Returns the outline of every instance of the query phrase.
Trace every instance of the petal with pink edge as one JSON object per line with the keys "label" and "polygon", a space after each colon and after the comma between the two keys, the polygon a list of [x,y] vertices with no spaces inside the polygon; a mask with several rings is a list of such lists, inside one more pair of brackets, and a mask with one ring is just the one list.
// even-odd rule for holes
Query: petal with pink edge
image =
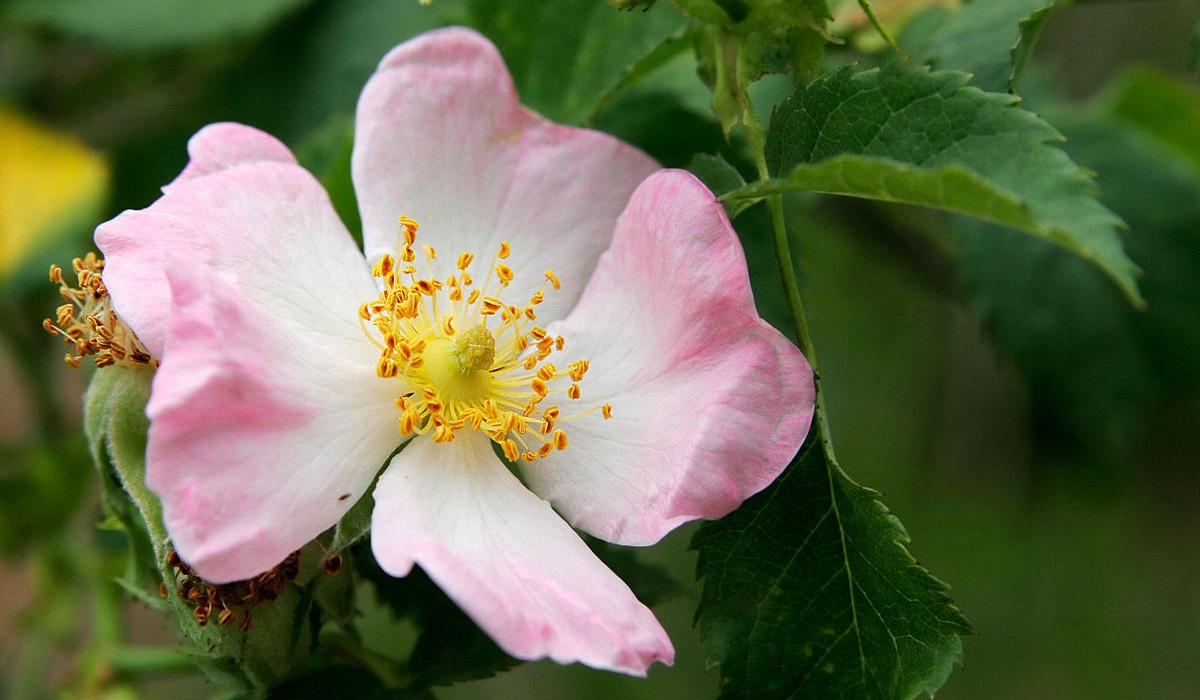
{"label": "petal with pink edge", "polygon": [[375,474],[399,442],[394,409],[394,388],[374,375],[375,347],[362,338],[362,352],[349,355],[313,336],[296,333],[270,311],[247,301],[241,291],[205,267],[190,267],[181,263],[169,277],[175,304],[168,325],[163,358],[154,378],[147,412],[151,420],[147,453],[147,485],[161,497],[167,529],[178,552],[204,579],[217,583],[248,578],[267,570],[338,521],[370,485]]}
{"label": "petal with pink edge", "polygon": [[590,666],[642,676],[653,662],[673,663],[673,647],[657,620],[617,576],[601,563],[569,526],[544,502],[528,491],[496,458],[486,435],[466,430],[450,443],[436,443],[427,437],[418,438],[397,455],[377,483],[371,536],[374,553],[382,568],[393,576],[406,576],[416,563],[507,653],[522,659],[550,658],[562,664],[577,661]]}
{"label": "petal with pink edge", "polygon": [[613,418],[604,421],[598,412],[565,423],[569,447],[521,468],[531,488],[554,505],[572,525],[607,540],[623,544],[650,545],[683,521],[723,516],[778,477],[799,448],[811,423],[815,395],[811,370],[798,348],[756,314],[742,250],[723,210],[708,189],[686,171],[664,171],[651,176],[635,193],[619,221],[612,247],[606,252],[580,303],[566,320],[548,329],[567,338],[567,353],[590,360],[590,369],[581,383],[583,399],[562,406],[564,416],[609,402]]}
{"label": "petal with pink edge", "polygon": [[167,260],[172,258],[186,266],[205,266],[259,305],[272,308],[281,321],[297,331],[321,333],[338,328],[326,341],[340,345],[346,337],[361,340],[357,319],[358,305],[377,296],[369,268],[334,210],[323,188],[308,172],[293,162],[283,162],[287,150],[271,137],[244,126],[219,125],[198,133],[191,145],[193,162],[163,196],[145,210],[127,211],[96,229],[95,239],[106,260],[104,280],[116,309],[156,357],[162,353],[165,327],[172,303]]}
{"label": "petal with pink edge", "polygon": [[294,165],[298,163],[288,148],[276,138],[255,128],[231,122],[223,122],[205,126],[188,140],[189,163],[177,178],[167,188],[185,181],[224,170],[239,164],[260,161],[273,161]]}
{"label": "petal with pink edge", "polygon": [[364,227],[365,250],[370,261],[396,248],[399,216],[403,214],[420,222],[419,238],[452,260],[461,252],[471,252],[486,264],[504,239],[512,243],[511,268],[518,272],[505,301],[522,305],[542,282],[543,270],[552,269],[563,283],[562,291],[547,294],[538,316],[547,321],[563,317],[576,301],[601,252],[608,246],[615,221],[637,184],[658,167],[652,159],[636,149],[600,132],[555,125],[519,105],[511,78],[494,46],[479,34],[461,27],[427,33],[390,51],[366,86],[359,101],[352,168]]}

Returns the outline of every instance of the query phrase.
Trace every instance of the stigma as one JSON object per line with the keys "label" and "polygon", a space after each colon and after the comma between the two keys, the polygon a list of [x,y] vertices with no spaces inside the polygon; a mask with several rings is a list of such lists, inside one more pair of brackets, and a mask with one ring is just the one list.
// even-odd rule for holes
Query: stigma
{"label": "stigma", "polygon": [[502,300],[517,273],[505,262],[512,251],[509,242],[501,242],[478,285],[472,270],[476,258],[473,252],[459,252],[452,268],[439,271],[438,252],[430,245],[421,246],[423,271],[418,272],[416,238],[418,223],[401,216],[396,259],[386,253],[373,267],[372,274],[383,282],[379,298],[360,306],[359,315],[364,332],[380,351],[375,373],[382,378],[402,380],[406,390],[397,398],[398,430],[402,436],[430,433],[436,442],[451,442],[460,430],[479,430],[490,436],[509,461],[534,461],[569,445],[562,423],[598,409],[607,420],[612,414],[611,404],[564,416],[563,406],[582,398],[581,382],[588,369],[588,360],[577,360],[560,369],[550,359],[565,348],[565,338],[551,335],[537,323],[537,307],[543,302],[548,287],[558,291],[561,283],[553,271],[547,269],[537,290],[520,306]]}

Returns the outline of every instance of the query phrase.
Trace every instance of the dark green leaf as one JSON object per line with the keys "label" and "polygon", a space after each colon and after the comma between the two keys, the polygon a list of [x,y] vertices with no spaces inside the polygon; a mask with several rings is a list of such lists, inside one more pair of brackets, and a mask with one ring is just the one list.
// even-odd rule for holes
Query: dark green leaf
{"label": "dark green leaf", "polygon": [[710,152],[725,151],[729,146],[720,127],[709,114],[702,114],[686,106],[680,96],[664,91],[644,91],[634,90],[609,103],[598,115],[595,126],[643,149],[666,167],[685,167],[697,152]]}
{"label": "dark green leaf", "polygon": [[357,700],[414,700],[427,697],[405,690],[385,687],[374,675],[362,669],[344,666],[331,666],[314,670],[273,689],[267,697],[271,700],[327,700],[331,698],[353,698]]}
{"label": "dark green leaf", "polygon": [[[1097,201],[1098,188],[1093,180],[1052,143],[1063,140],[1042,118],[1018,108],[1014,97],[984,92],[966,85],[967,77],[962,73],[914,71],[892,66],[858,73],[846,68],[797,90],[773,114],[767,140],[767,159],[772,172],[782,174],[785,180],[752,185],[730,197],[763,195],[758,189],[806,189],[941,206],[1020,228],[1061,246],[1100,267],[1135,305],[1141,303],[1135,279],[1138,270],[1124,253],[1117,230],[1122,221]],[[799,182],[790,187],[785,177],[794,171]],[[919,177],[911,168],[925,171]]]}
{"label": "dark green leaf", "polygon": [[296,150],[297,159],[307,169],[314,174],[325,188],[336,211],[361,247],[362,239],[361,229],[362,225],[351,175],[351,156],[353,148],[354,126],[350,117],[334,117],[329,123],[311,134]]}
{"label": "dark green leaf", "polygon": [[[713,155],[701,153],[695,156],[687,169],[694,174],[718,196],[743,188],[747,185],[740,172],[719,155]],[[730,220],[736,217],[739,213],[747,207],[752,205],[756,200],[749,198],[738,198],[723,202]]]}
{"label": "dark green leaf", "polygon": [[1200,92],[1194,85],[1148,69],[1133,69],[1126,73],[1114,88],[1110,108],[1115,117],[1140,129],[1191,162],[1200,172]]}
{"label": "dark green leaf", "polygon": [[913,59],[920,63],[929,63],[938,69],[963,71],[973,75],[972,84],[989,91],[1008,90],[1015,74],[1023,65],[1040,29],[1046,12],[1056,4],[1055,0],[976,0],[965,5],[955,13],[945,15],[934,31],[923,37],[920,46],[909,46],[902,35],[901,40]]}
{"label": "dark green leaf", "polygon": [[641,76],[679,48],[679,36],[687,21],[667,5],[657,5],[644,12],[622,12],[594,0],[562,0],[553,3],[501,2],[494,0],[476,0],[470,4],[474,25],[496,42],[515,80],[522,102],[555,121],[579,124],[587,120],[614,90]]}
{"label": "dark green leaf", "polygon": [[355,548],[354,560],[363,576],[373,585],[381,602],[392,610],[397,618],[409,618],[422,630],[410,655],[409,664],[413,686],[418,688],[456,683],[462,681],[486,678],[520,663],[505,653],[417,567],[405,578],[395,578],[382,571],[371,555],[368,545],[362,544]]}
{"label": "dark green leaf", "polygon": [[124,49],[143,50],[160,50],[240,36],[261,30],[313,0],[208,0],[198,3],[191,0],[90,0],[83,2],[72,0],[10,0],[2,16],[9,21],[34,24]]}
{"label": "dark green leaf", "polygon": [[654,606],[672,599],[682,592],[682,584],[660,567],[643,562],[638,557],[635,548],[623,547],[592,538],[585,538],[588,545],[601,561],[627,584],[641,602],[648,606]]}
{"label": "dark green leaf", "polygon": [[1092,267],[1041,240],[984,229],[974,222],[961,222],[964,279],[996,347],[1012,360],[1030,382],[1037,417],[1068,440],[1062,448],[1077,451],[1083,446],[1091,462],[1122,460],[1145,413],[1169,397],[1194,397],[1200,389],[1200,369],[1194,360],[1200,353],[1200,277],[1200,182],[1189,162],[1148,135],[1110,118],[1098,116],[1086,119],[1060,120],[1069,138],[1066,146],[1080,163],[1096,171],[1109,205],[1129,221],[1128,252],[1146,272],[1140,282],[1147,304],[1145,312],[1131,310]]}
{"label": "dark green leaf", "polygon": [[9,556],[26,552],[30,548],[61,534],[71,519],[71,513],[83,503],[91,485],[87,454],[76,440],[52,446],[44,444],[7,444],[0,446],[0,555]]}
{"label": "dark green leaf", "polygon": [[721,665],[722,698],[839,698],[903,700],[939,689],[962,656],[961,635],[971,632],[970,625],[946,595],[946,586],[917,564],[906,548],[908,537],[900,523],[877,498],[877,494],[852,482],[837,465],[828,463],[815,429],[791,466],[777,482],[722,520],[702,526],[692,542],[699,555],[697,573],[705,585],[697,615],[702,632],[710,643],[709,663]]}

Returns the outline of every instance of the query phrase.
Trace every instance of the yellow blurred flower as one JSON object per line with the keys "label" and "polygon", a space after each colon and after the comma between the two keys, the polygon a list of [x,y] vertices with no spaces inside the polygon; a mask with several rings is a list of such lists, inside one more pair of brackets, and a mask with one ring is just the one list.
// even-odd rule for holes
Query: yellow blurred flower
{"label": "yellow blurred flower", "polygon": [[0,279],[6,278],[34,251],[45,246],[77,226],[86,226],[98,213],[108,189],[109,167],[104,157],[69,135],[33,121],[0,104]]}

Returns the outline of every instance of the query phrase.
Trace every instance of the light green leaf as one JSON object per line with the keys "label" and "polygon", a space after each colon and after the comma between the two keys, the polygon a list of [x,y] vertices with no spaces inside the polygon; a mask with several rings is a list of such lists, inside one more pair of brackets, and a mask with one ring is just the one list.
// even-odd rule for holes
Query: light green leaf
{"label": "light green leaf", "polygon": [[909,202],[945,208],[1013,226],[1050,241],[1097,265],[1135,305],[1143,304],[1136,285],[1137,268],[1124,253],[1117,231],[1123,222],[1099,202],[1097,184],[1053,143],[1063,140],[1056,130],[1036,115],[1018,108],[1016,97],[987,93],[966,85],[968,77],[962,73],[913,71],[894,65],[883,69],[855,72],[849,68],[827,76],[795,91],[773,114],[767,138],[768,165],[781,179],[750,185],[726,198],[756,197],[783,189],[826,191],[867,198]]}
{"label": "light green leaf", "polygon": [[953,164],[935,169],[926,169],[883,158],[854,155],[834,156],[815,165],[798,165],[784,178],[756,182],[730,192],[724,201],[752,203],[761,197],[791,191],[809,191],[860,197],[882,201],[923,205],[973,215],[987,220],[1020,228],[1033,229],[1037,224],[1021,201],[1013,194],[995,186],[971,171]]}
{"label": "light green leaf", "polygon": [[662,4],[637,12],[622,12],[596,0],[563,0],[551,3],[535,3],[489,0],[476,0],[470,4],[473,24],[496,42],[516,82],[522,102],[557,122],[582,124],[619,88],[624,88],[682,48],[680,39],[687,21],[668,5]]}
{"label": "light green leaf", "polygon": [[200,2],[189,0],[87,0],[11,0],[0,16],[7,21],[37,25],[123,49],[140,50],[164,50],[205,42],[247,35],[263,29],[314,0],[207,0]]}
{"label": "light green leaf", "polygon": [[723,699],[848,698],[867,700],[903,700],[938,690],[963,656],[960,636],[971,632],[971,626],[946,595],[946,586],[917,564],[906,548],[908,537],[902,525],[877,498],[877,494],[852,482],[836,464],[828,463],[815,430],[792,464],[776,483],[721,520],[703,525],[691,543],[699,553],[697,573],[705,586],[696,618],[710,645],[709,663],[720,666]]}

